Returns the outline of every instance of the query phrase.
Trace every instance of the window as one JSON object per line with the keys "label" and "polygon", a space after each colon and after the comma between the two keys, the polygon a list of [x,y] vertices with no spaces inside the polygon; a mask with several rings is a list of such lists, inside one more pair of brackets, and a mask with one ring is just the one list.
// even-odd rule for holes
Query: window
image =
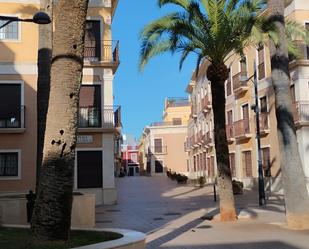
{"label": "window", "polygon": [[102,173],[103,164],[102,161],[102,151],[78,151],[77,154],[77,182],[78,188],[100,188],[103,186]]}
{"label": "window", "polygon": [[23,116],[23,108],[21,105],[21,84],[5,83],[1,83],[0,86],[0,128],[23,128],[24,123]]}
{"label": "window", "polygon": [[292,101],[293,104],[296,100],[295,95],[295,85],[294,84],[290,86],[290,90]]}
{"label": "window", "polygon": [[251,151],[247,151],[243,152],[243,165],[244,173],[244,177],[252,177],[252,166]]}
{"label": "window", "polygon": [[17,177],[18,175],[18,152],[1,152],[0,155],[0,175],[1,177],[4,176],[12,177],[13,176]]}
{"label": "window", "polygon": [[270,148],[268,147],[266,148],[262,148],[262,161],[264,173],[265,178],[266,177],[271,177],[271,170],[270,153]]}
{"label": "window", "polygon": [[93,61],[100,61],[101,59],[101,42],[100,25],[100,21],[89,20],[88,19],[86,23],[85,36],[85,42],[84,57],[86,60]]}
{"label": "window", "polygon": [[[306,59],[309,60],[309,47],[307,44],[306,49],[307,54]],[[309,23],[308,21],[305,25],[305,27],[308,33],[309,31]]]}
{"label": "window", "polygon": [[[19,39],[18,35],[19,31],[18,22],[13,22],[0,29],[0,40],[17,40]],[[2,26],[2,25],[7,22],[3,20],[0,20],[0,26]]]}
{"label": "window", "polygon": [[174,125],[182,125],[182,121],[181,118],[173,118],[172,123]]}
{"label": "window", "polygon": [[135,153],[133,153],[129,156],[131,156],[131,162],[136,163],[137,163],[137,154]]}
{"label": "window", "polygon": [[247,66],[246,57],[243,57],[240,61],[240,67],[241,77],[247,77]]}
{"label": "window", "polygon": [[155,153],[161,153],[163,152],[162,147],[162,140],[161,138],[157,138],[155,139],[154,140],[154,144],[155,148],[154,149]]}
{"label": "window", "polygon": [[232,177],[236,177],[236,173],[235,160],[235,153],[230,153],[229,156],[229,160],[231,171]]}
{"label": "window", "polygon": [[82,85],[81,88],[80,92],[79,113],[79,127],[100,127],[101,125],[101,86],[99,85]]}
{"label": "window", "polygon": [[250,105],[246,104],[242,106],[243,121],[243,125],[244,133],[250,133],[250,129],[249,114],[249,106]]}
{"label": "window", "polygon": [[258,79],[260,80],[264,78],[265,78],[265,69],[264,52],[264,48],[262,45],[258,50]]}
{"label": "window", "polygon": [[226,85],[226,92],[227,96],[230,96],[232,93],[232,87],[231,80],[232,82],[231,75],[231,68],[228,68],[228,77]]}
{"label": "window", "polygon": [[261,113],[267,113],[268,108],[267,107],[267,100],[266,96],[262,97],[260,99],[260,107]]}

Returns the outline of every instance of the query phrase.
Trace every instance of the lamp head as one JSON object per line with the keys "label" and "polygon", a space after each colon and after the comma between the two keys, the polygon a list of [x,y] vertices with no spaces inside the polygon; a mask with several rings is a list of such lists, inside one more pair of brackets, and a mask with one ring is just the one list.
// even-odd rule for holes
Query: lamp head
{"label": "lamp head", "polygon": [[33,17],[33,22],[37,24],[47,24],[51,23],[51,19],[50,19],[49,15],[44,12],[37,12]]}

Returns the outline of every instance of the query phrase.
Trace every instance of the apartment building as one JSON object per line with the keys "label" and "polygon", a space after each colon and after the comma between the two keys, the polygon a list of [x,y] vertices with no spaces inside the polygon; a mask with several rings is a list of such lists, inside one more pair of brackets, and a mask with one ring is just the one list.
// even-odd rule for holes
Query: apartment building
{"label": "apartment building", "polygon": [[[264,175],[267,180],[267,186],[272,185],[275,190],[280,190],[280,153],[278,144],[277,127],[274,104],[275,98],[271,82],[271,69],[269,47],[248,47],[243,58],[233,56],[225,63],[229,69],[229,77],[225,84],[226,96],[226,130],[229,147],[229,158],[233,178],[244,182],[245,187],[256,187],[258,174],[256,131],[256,118],[254,110],[255,100],[254,84],[250,79],[256,69],[258,84],[258,100],[260,112],[259,124],[261,133],[260,137],[262,152],[262,159]],[[209,62],[205,61],[201,66],[198,76],[194,73],[187,88],[192,104],[192,110],[188,127],[188,138],[185,144],[189,159],[190,177],[206,176],[209,181],[213,181],[216,174],[216,165],[213,135],[213,113],[211,107],[211,98],[210,83],[205,75]],[[294,118],[297,130],[298,145],[306,177],[309,179],[309,155],[308,151],[309,141],[309,63],[309,49],[302,41],[298,41],[301,53],[301,58],[290,58],[291,88],[291,93],[294,103]],[[309,30],[309,6],[306,0],[293,0],[285,10],[285,17],[303,24]]]}
{"label": "apartment building", "polygon": [[188,171],[186,163],[187,156],[184,150],[183,143],[187,135],[187,126],[190,113],[190,104],[186,98],[166,98],[163,113],[163,121],[153,123],[150,125],[145,127],[140,141],[139,149],[141,157],[140,158],[141,163],[146,169],[147,174],[152,175],[163,175],[168,170],[174,171],[180,173],[187,174]]}
{"label": "apartment building", "polygon": [[[119,151],[115,151],[121,140],[121,109],[113,104],[113,79],[119,65],[119,42],[112,40],[112,34],[111,25],[118,2],[117,0],[99,1],[90,0],[86,27],[84,64],[82,84],[80,94],[79,124],[76,153],[74,190],[79,192],[96,194],[96,204],[111,204],[116,202],[117,195],[114,180],[114,163],[121,157]],[[38,40],[38,26],[33,23],[12,23],[0,30],[0,143],[0,193],[22,193],[35,189],[36,175],[36,149],[37,125],[36,116],[37,62]],[[9,16],[18,16],[22,18],[32,18],[33,14],[39,10],[39,0],[21,0],[15,1],[0,0],[0,13]]]}

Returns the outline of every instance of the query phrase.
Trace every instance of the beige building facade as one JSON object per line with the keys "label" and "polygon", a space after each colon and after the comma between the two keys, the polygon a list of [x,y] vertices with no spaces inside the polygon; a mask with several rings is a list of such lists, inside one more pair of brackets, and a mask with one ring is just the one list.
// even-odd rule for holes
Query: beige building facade
{"label": "beige building facade", "polygon": [[163,121],[153,123],[150,125],[145,127],[140,140],[139,150],[140,156],[140,163],[148,175],[165,175],[166,171],[169,170],[179,173],[187,174],[188,172],[186,161],[187,156],[184,150],[183,143],[187,135],[187,125],[190,112],[190,105],[187,99],[183,98],[166,98],[163,114]]}
{"label": "beige building facade", "polygon": [[[90,0],[87,18],[85,45],[85,53],[82,85],[80,95],[78,142],[76,153],[74,189],[79,192],[96,194],[96,204],[112,204],[116,202],[117,196],[114,179],[114,170],[115,156],[120,157],[119,152],[115,151],[115,145],[121,137],[120,107],[113,105],[113,79],[119,65],[119,42],[112,40],[112,34],[111,25],[118,2],[117,0],[99,1]],[[19,23],[10,23],[7,27],[0,30],[0,95],[0,193],[4,194],[11,193],[24,193],[35,189],[36,175],[36,160],[37,116],[36,109],[38,35],[38,26],[32,23]],[[39,9],[40,0],[23,0],[13,1],[0,0],[0,14],[10,16],[17,16],[21,18],[31,18]]]}
{"label": "beige building facade", "polygon": [[[271,185],[273,190],[280,190],[280,159],[275,111],[274,105],[275,101],[274,91],[271,82],[271,71],[269,47],[248,47],[243,58],[233,56],[225,63],[229,69],[229,77],[226,83],[226,129],[229,146],[229,156],[233,179],[244,181],[245,187],[256,187],[258,175],[256,129],[256,116],[254,111],[255,99],[254,84],[250,79],[256,69],[258,85],[258,99],[260,114],[259,122],[261,134],[262,161],[264,175],[267,180],[267,188]],[[192,110],[188,128],[188,138],[186,142],[186,147],[191,178],[196,178],[204,175],[210,183],[216,175],[216,164],[213,134],[213,115],[211,105],[210,83],[205,75],[209,63],[205,61],[201,67],[197,77],[194,73],[187,88],[192,106]],[[291,93],[294,104],[294,119],[297,130],[298,145],[306,177],[309,179],[308,149],[309,143],[309,117],[309,80],[309,49],[302,42],[298,41],[301,51],[301,57],[297,59],[291,59],[290,65],[291,81]],[[285,17],[303,24],[308,30],[309,26],[309,5],[307,1],[295,0],[285,9]]]}

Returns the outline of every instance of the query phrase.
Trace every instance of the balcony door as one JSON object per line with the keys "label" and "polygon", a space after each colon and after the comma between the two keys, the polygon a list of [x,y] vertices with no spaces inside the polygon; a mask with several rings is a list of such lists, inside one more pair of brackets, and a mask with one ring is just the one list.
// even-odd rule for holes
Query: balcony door
{"label": "balcony door", "polygon": [[249,106],[250,105],[246,104],[242,106],[243,122],[244,127],[244,131],[245,133],[249,133],[250,132],[249,123]]}
{"label": "balcony door", "polygon": [[80,92],[79,114],[79,127],[85,128],[90,127],[100,127],[101,125],[101,86],[99,85],[82,85]]}
{"label": "balcony door", "polygon": [[20,128],[21,126],[21,113],[22,109],[21,102],[21,84],[2,84],[1,82],[0,87],[0,128]]}
{"label": "balcony door", "polygon": [[85,49],[84,56],[86,60],[95,61],[100,61],[101,59],[101,42],[100,21],[94,20],[87,20],[86,26],[85,37]]}

